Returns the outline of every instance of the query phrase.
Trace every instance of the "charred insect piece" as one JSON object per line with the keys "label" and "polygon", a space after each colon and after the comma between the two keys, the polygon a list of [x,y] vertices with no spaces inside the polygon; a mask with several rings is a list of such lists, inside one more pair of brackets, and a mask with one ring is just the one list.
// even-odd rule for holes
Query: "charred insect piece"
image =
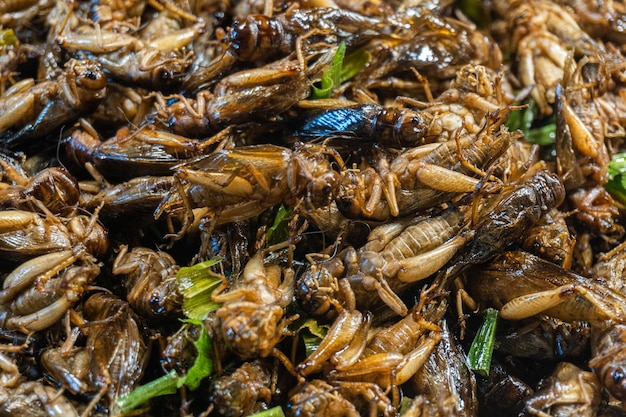
{"label": "charred insect piece", "polygon": [[0,211],[0,256],[7,261],[14,262],[57,251],[69,251],[82,244],[89,253],[97,257],[103,255],[108,249],[108,239],[107,232],[102,226],[98,224],[95,217],[88,217],[84,215],[75,215],[69,219],[50,215],[45,217],[33,212],[21,210]]}
{"label": "charred insect piece", "polygon": [[576,210],[574,215],[575,219],[581,223],[585,229],[595,236],[599,236],[610,242],[618,242],[625,234],[622,215],[618,207],[616,202],[607,190],[602,187],[597,186],[589,189],[581,188],[568,194],[568,199]]}
{"label": "charred insect piece", "polygon": [[395,312],[403,316],[408,313],[408,309],[398,295],[418,281],[427,278],[448,262],[467,241],[465,236],[458,234],[464,222],[463,216],[456,208],[452,208],[438,216],[417,219],[414,224],[410,222],[399,222],[381,226],[373,230],[368,237],[368,243],[359,250],[349,247],[330,259],[312,263],[310,268],[298,279],[298,297],[304,308],[317,314],[325,314],[332,304],[331,300],[336,299],[338,288],[337,279],[345,276],[356,297],[356,304],[359,309],[372,310],[381,300]]}
{"label": "charred insect piece", "polygon": [[363,142],[374,142],[386,147],[402,148],[415,146],[431,142],[425,134],[428,124],[427,116],[421,112],[399,107],[385,107],[375,104],[359,104],[345,107],[317,112],[306,118],[293,134],[296,139],[302,141],[331,139],[331,144],[338,142],[342,145],[349,145],[352,140],[360,147]]}
{"label": "charred insect piece", "polygon": [[90,369],[92,385],[99,390],[97,397],[101,399],[104,395],[111,413],[119,412],[114,400],[129,393],[138,385],[146,367],[149,356],[149,350],[141,321],[137,317],[128,303],[104,292],[90,296],[84,304],[84,316],[87,321],[85,329],[87,336],[86,347],[91,353]]}
{"label": "charred insect piece", "polygon": [[[317,44],[336,45],[344,41],[348,47],[357,46],[387,30],[380,20],[343,9],[316,7],[309,9],[292,8],[287,12],[271,17],[255,14],[235,19],[222,41],[225,45],[226,51],[206,68],[189,75],[183,87],[188,91],[197,91],[199,87],[211,83],[214,76],[223,73],[237,61],[246,61],[251,62],[262,61],[266,62],[274,58],[291,54],[295,49]],[[300,42],[306,45],[296,45]]]}
{"label": "charred insect piece", "polygon": [[444,320],[441,332],[441,340],[422,368],[413,376],[412,381],[418,393],[435,408],[437,408],[440,415],[472,416],[477,414],[478,407],[477,390],[475,378],[466,365],[467,359],[451,333],[446,322]]}
{"label": "charred insect piece", "polygon": [[136,226],[154,222],[153,214],[159,205],[170,193],[175,184],[174,176],[161,177],[151,176],[143,176],[134,178],[120,184],[109,186],[97,194],[87,198],[83,194],[82,206],[89,210],[94,210],[100,207],[99,216],[102,222],[110,228],[118,228],[131,223]]}
{"label": "charred insect piece", "polygon": [[[625,354],[626,328],[620,321],[615,321],[596,328],[592,343],[592,358],[589,362],[589,366],[598,376],[602,385],[616,398],[623,402],[626,398],[626,358]],[[593,275],[600,283],[623,294],[624,288],[623,272],[626,267],[626,258],[624,254],[625,244],[621,244],[612,250],[600,256],[592,271]]]}
{"label": "charred insect piece", "polygon": [[245,362],[230,374],[221,376],[213,382],[210,392],[210,401],[215,407],[215,411],[224,416],[239,417],[250,415],[263,410],[267,409],[273,395],[271,388],[272,382],[271,373],[266,364],[258,359],[250,362]]}
{"label": "charred insect piece", "polygon": [[62,395],[54,388],[37,381],[25,381],[15,387],[11,388],[3,388],[0,392],[0,413],[7,415],[18,415],[38,417],[61,416],[78,417],[80,414],[77,408],[65,395]]}
{"label": "charred insect piece", "polygon": [[85,347],[75,347],[69,352],[65,352],[61,346],[60,348],[50,348],[41,353],[40,360],[42,365],[51,378],[61,385],[64,388],[76,395],[85,394],[92,390],[89,379],[90,352]]}
{"label": "charred insect piece", "polygon": [[321,55],[313,54],[306,57],[305,62],[300,63],[289,58],[274,62],[263,67],[237,72],[222,79],[211,94],[206,91],[200,91],[193,100],[182,96],[173,96],[179,100],[172,103],[167,102],[161,97],[157,96],[157,113],[162,122],[175,133],[188,137],[200,138],[212,135],[231,125],[236,125],[250,122],[269,121],[309,96],[311,85],[320,79],[323,72],[327,70],[337,50],[337,46],[326,50]]}
{"label": "charred insect piece", "polygon": [[561,212],[556,209],[552,209],[543,216],[536,225],[528,231],[523,243],[523,248],[547,260],[560,265],[567,269],[571,268],[575,239],[571,234],[565,221],[566,214]]}
{"label": "charred insect piece", "polygon": [[510,320],[522,319],[541,313],[547,314],[563,320],[580,320],[596,322],[609,319],[619,323],[626,321],[625,296],[604,286],[600,282],[585,278],[526,252],[516,251],[506,253],[489,264],[480,268],[469,278],[467,287],[473,297],[483,305],[488,305],[500,309],[500,317]]}
{"label": "charred insect piece", "polygon": [[129,34],[100,29],[84,28],[82,33],[69,32],[59,36],[57,41],[62,48],[71,52],[81,51],[99,63],[109,75],[123,83],[141,86],[152,90],[169,91],[180,85],[184,73],[191,61],[183,50],[201,31],[201,24],[182,29],[176,33],[163,34],[159,39],[143,40]]}
{"label": "charred insect piece", "polygon": [[[400,94],[411,97],[417,97],[424,94],[424,84],[415,80],[414,69],[429,80],[429,85],[437,91],[445,90],[449,81],[454,78],[457,70],[468,64],[481,65],[497,70],[502,61],[500,49],[493,39],[465,23],[450,17],[441,17],[434,13],[426,12],[417,16],[411,16],[411,21],[406,22],[410,28],[393,40],[382,42],[380,47],[374,51],[372,63],[350,82],[350,89],[367,91],[371,97],[374,88],[387,96],[387,90],[396,97],[400,86]],[[396,16],[401,22],[403,17]]]}
{"label": "charred insect piece", "polygon": [[306,383],[295,392],[290,395],[288,409],[295,415],[299,415],[305,417],[321,416],[356,417],[361,415],[353,404],[342,395],[340,391],[328,383],[320,379],[316,379]]}
{"label": "charred insect piece", "polygon": [[[23,177],[17,181],[20,183],[0,190],[0,205],[5,208],[12,207],[24,209],[29,209],[33,198],[40,201],[45,207],[53,213],[60,213],[68,208],[78,204],[80,194],[77,181],[69,172],[62,168],[54,167],[41,170],[34,176],[30,178]],[[0,161],[0,165],[4,164]]]}
{"label": "charred insect piece", "polygon": [[540,384],[539,390],[526,400],[526,405],[524,415],[539,415],[543,412],[561,416],[595,416],[599,408],[600,402],[601,387],[597,377],[594,373],[582,370],[569,362],[561,362],[551,376]]}
{"label": "charred insect piece", "polygon": [[[343,179],[337,204],[340,210],[349,218],[365,218],[383,220],[393,216],[409,215],[417,211],[435,207],[464,193],[472,193],[482,181],[474,177],[505,152],[518,135],[501,126],[505,119],[508,109],[491,116],[481,132],[475,134],[469,134],[452,141],[408,149],[390,162],[382,158],[376,171],[372,167],[359,173],[346,172]],[[491,189],[490,184],[482,184],[486,190]]]}
{"label": "charred insect piece", "polygon": [[316,149],[304,146],[298,147],[295,151],[272,145],[257,145],[220,151],[194,162],[178,167],[174,175],[182,186],[177,188],[161,203],[155,215],[157,218],[164,213],[172,214],[185,208],[186,222],[181,233],[190,225],[193,220],[191,208],[206,207],[217,214],[217,224],[250,218],[284,200],[295,201],[292,206],[298,205],[298,200],[302,199],[306,209],[328,205],[337,188],[339,175],[331,166],[330,162],[325,154],[331,153],[322,148],[320,153],[314,153]]}
{"label": "charred insect piece", "polygon": [[494,207],[478,225],[473,233],[474,237],[455,258],[450,261],[449,266],[437,279],[440,288],[446,287],[467,267],[485,262],[500,254],[510,245],[520,240],[529,228],[538,222],[546,212],[559,206],[565,200],[565,191],[563,185],[555,175],[546,170],[539,170],[531,177],[514,188],[510,193],[506,193],[502,196]]}
{"label": "charred insect piece", "polygon": [[505,363],[494,356],[492,359],[491,366],[488,378],[477,378],[477,384],[481,410],[488,413],[505,416],[518,416],[524,407],[524,401],[535,392],[529,385],[514,374],[511,369],[505,367]]}
{"label": "charred insect piece", "polygon": [[102,175],[113,180],[129,180],[136,177],[149,175],[160,176],[170,175],[173,167],[190,159],[201,156],[206,148],[213,144],[209,142],[202,142],[177,135],[147,127],[141,128],[131,133],[126,127],[118,130],[116,136],[101,142],[93,127],[85,129],[75,128],[64,143],[68,161],[82,168],[89,163]]}
{"label": "charred insect piece", "polygon": [[569,49],[574,49],[577,55],[594,55],[600,48],[594,40],[585,32],[581,29],[575,18],[566,8],[552,2],[540,0],[530,2],[512,1],[499,1],[495,3],[495,10],[504,17],[508,28],[513,35],[509,35],[514,49],[519,60],[517,75],[524,86],[535,86],[531,93],[532,97],[538,104],[542,114],[547,115],[552,113],[551,105],[555,100],[555,87],[563,79],[567,54]]}
{"label": "charred insect piece", "polygon": [[107,79],[99,64],[89,60],[70,60],[67,64],[65,70],[54,80],[40,82],[27,89],[0,98],[0,140],[5,147],[14,148],[23,145],[25,140],[38,138],[54,132],[61,125],[72,122],[82,115],[95,109],[104,98],[107,84]]}
{"label": "charred insect piece", "polygon": [[[167,337],[166,345],[161,353],[161,366],[167,372],[173,369],[178,373],[182,373],[189,369],[197,358],[198,354],[195,344],[200,337],[202,329],[198,325],[190,323],[183,323],[179,329],[172,335]],[[211,326],[205,326],[205,330],[211,330]]]}
{"label": "charred insect piece", "polygon": [[171,256],[164,252],[156,252],[150,249],[142,247],[135,247],[129,251],[127,246],[123,244],[113,265],[112,271],[114,275],[126,275],[122,283],[127,292],[126,298],[132,307],[144,317],[153,319],[161,317],[171,316],[179,312],[183,297],[178,293],[176,277],[179,267]]}
{"label": "charred insect piece", "polygon": [[45,15],[54,5],[54,1],[48,0],[5,0],[0,5],[0,26],[17,29],[22,27],[28,22],[32,22],[38,16]]}
{"label": "charred insect piece", "polygon": [[547,316],[539,316],[532,319],[507,323],[506,331],[497,337],[496,348],[499,352],[510,354],[522,358],[560,360],[572,360],[585,358],[589,356],[592,330],[588,322],[581,321],[565,322],[556,318]]}
{"label": "charred insect piece", "polygon": [[262,252],[257,252],[248,262],[238,283],[227,292],[223,292],[225,286],[214,291],[212,297],[214,302],[223,303],[215,314],[218,319],[221,335],[229,347],[242,358],[265,357],[273,353],[275,345],[285,336],[286,327],[294,318],[284,318],[284,308],[292,301],[295,281],[293,269],[289,268],[282,269],[279,265],[265,265],[262,256]]}
{"label": "charred insect piece", "polygon": [[85,253],[77,253],[68,250],[40,256],[24,263],[10,273],[3,283],[3,289],[0,293],[0,300],[3,309],[6,313],[6,320],[3,326],[27,333],[42,330],[53,325],[61,319],[69,309],[79,301],[83,293],[100,273],[100,267],[94,263],[94,259]]}

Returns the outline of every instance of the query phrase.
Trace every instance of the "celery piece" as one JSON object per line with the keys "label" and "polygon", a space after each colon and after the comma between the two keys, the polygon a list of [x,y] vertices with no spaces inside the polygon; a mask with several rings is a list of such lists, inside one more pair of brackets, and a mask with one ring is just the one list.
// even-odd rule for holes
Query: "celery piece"
{"label": "celery piece", "polygon": [[468,357],[468,365],[470,369],[486,377],[489,375],[490,365],[494,347],[498,314],[498,310],[488,308],[485,312],[485,319],[474,339],[471,345]]}

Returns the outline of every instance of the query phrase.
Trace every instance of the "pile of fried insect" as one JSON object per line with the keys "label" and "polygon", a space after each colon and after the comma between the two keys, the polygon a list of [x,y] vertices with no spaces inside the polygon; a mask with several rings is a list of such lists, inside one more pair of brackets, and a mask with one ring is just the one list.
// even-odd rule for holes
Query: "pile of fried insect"
{"label": "pile of fried insect", "polygon": [[626,396],[626,250],[623,212],[626,190],[626,7],[624,3],[575,0],[391,0],[216,1],[140,0],[9,0],[0,2],[0,380],[0,415],[25,416],[175,415],[188,416],[620,416]]}

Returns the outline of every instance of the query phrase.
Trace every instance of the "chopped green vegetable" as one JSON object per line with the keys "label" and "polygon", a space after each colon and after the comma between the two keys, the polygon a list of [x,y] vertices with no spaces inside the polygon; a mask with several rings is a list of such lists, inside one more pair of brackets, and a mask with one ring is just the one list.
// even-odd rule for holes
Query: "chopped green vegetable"
{"label": "chopped green vegetable", "polygon": [[330,68],[322,76],[320,83],[320,87],[312,86],[312,90],[311,99],[322,99],[329,98],[333,90],[334,90],[341,84],[341,75],[342,65],[345,54],[345,43],[343,42],[339,44],[339,45],[331,64]]}
{"label": "chopped green vegetable", "polygon": [[117,399],[116,402],[123,414],[128,412],[138,407],[153,398],[176,393],[177,389],[185,385],[191,390],[195,390],[199,387],[202,380],[211,375],[213,368],[213,361],[210,355],[212,348],[211,340],[204,326],[200,320],[186,320],[186,322],[199,326],[201,329],[200,337],[194,343],[198,353],[194,363],[188,371],[186,375],[179,376],[174,369],[167,374],[137,388],[130,393]]}
{"label": "chopped green vegetable", "polygon": [[205,318],[207,314],[218,309],[220,305],[211,301],[212,292],[222,283],[221,277],[213,273],[210,269],[210,267],[220,262],[220,258],[216,258],[188,267],[181,267],[177,275],[178,288],[183,297],[183,312],[188,318],[201,320]]}
{"label": "chopped green vegetable", "polygon": [[350,79],[359,73],[368,65],[371,60],[372,56],[367,50],[363,49],[358,49],[345,57],[343,63],[341,70],[340,79],[340,84]]}
{"label": "chopped green vegetable", "polygon": [[259,412],[249,416],[250,417],[285,417],[285,415],[281,407],[280,406],[276,406],[267,410]]}
{"label": "chopped green vegetable", "polygon": [[470,369],[486,377],[489,375],[490,365],[494,347],[498,315],[498,311],[490,308],[485,311],[485,319],[473,341],[468,356],[468,365]]}
{"label": "chopped green vegetable", "polygon": [[16,45],[18,40],[13,29],[7,29],[5,30],[0,30],[0,46],[11,46]]}
{"label": "chopped green vegetable", "polygon": [[412,399],[408,397],[403,397],[401,402],[400,405],[400,409],[398,415],[402,416],[409,411],[413,403]]}
{"label": "chopped green vegetable", "polygon": [[626,204],[626,153],[618,153],[612,156],[608,169],[609,180],[604,187],[615,199],[623,204]]}
{"label": "chopped green vegetable", "polygon": [[536,144],[542,146],[549,146],[555,143],[556,135],[556,123],[550,123],[538,128],[532,129],[525,133],[527,140],[531,143]]}
{"label": "chopped green vegetable", "polygon": [[183,382],[179,384],[179,388],[183,384],[192,390],[196,390],[199,386],[202,379],[209,376],[212,372],[213,368],[213,362],[210,353],[212,349],[212,344],[208,334],[203,324],[200,320],[190,320],[185,321],[200,326],[201,330],[200,337],[194,343],[198,353],[194,363],[188,371],[184,378]]}
{"label": "chopped green vegetable", "polygon": [[177,393],[178,383],[180,378],[174,369],[167,374],[148,383],[138,387],[128,394],[117,399],[116,402],[123,414],[127,413],[155,397]]}
{"label": "chopped green vegetable", "polygon": [[311,355],[316,350],[328,331],[329,325],[320,325],[314,318],[298,319],[290,328],[291,331],[295,331],[301,337],[304,344],[307,356]]}
{"label": "chopped green vegetable", "polygon": [[281,205],[278,210],[278,211],[274,220],[273,226],[269,228],[266,234],[266,241],[268,246],[269,246],[285,241],[289,237],[288,222],[284,220],[292,215],[292,210],[287,208],[283,205]]}
{"label": "chopped green vegetable", "polygon": [[549,146],[554,143],[556,136],[556,124],[554,116],[542,121],[540,126],[535,126],[537,123],[536,119],[539,110],[534,100],[529,100],[525,109],[512,112],[509,117],[506,124],[510,130],[521,130],[524,134],[529,142],[535,144],[542,146]]}

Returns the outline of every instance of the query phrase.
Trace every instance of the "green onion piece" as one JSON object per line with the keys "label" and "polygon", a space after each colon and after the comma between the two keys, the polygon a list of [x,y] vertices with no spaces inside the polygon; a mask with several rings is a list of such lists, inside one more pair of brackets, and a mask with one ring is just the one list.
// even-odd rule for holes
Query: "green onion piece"
{"label": "green onion piece", "polygon": [[535,144],[542,146],[548,146],[554,144],[556,136],[556,123],[551,123],[538,128],[531,129],[526,133],[526,137],[529,142]]}
{"label": "green onion piece", "polygon": [[529,100],[525,108],[511,112],[506,122],[506,126],[512,131],[516,130],[520,130],[526,135],[531,128],[536,114],[536,105],[534,100]]}
{"label": "green onion piece", "polygon": [[330,98],[332,92],[340,85],[342,64],[345,54],[345,43],[341,42],[338,47],[329,69],[322,76],[320,83],[320,87],[312,86],[312,90],[311,99],[321,99]]}
{"label": "green onion piece", "polygon": [[220,262],[220,258],[216,258],[188,267],[181,267],[177,275],[178,288],[183,297],[183,311],[187,318],[201,320],[205,318],[207,314],[218,309],[220,305],[211,301],[211,297],[212,291],[222,283],[222,279],[211,271],[210,267]]}
{"label": "green onion piece", "polygon": [[175,370],[171,370],[168,374],[162,376],[148,383],[138,387],[128,394],[124,396],[117,398],[116,402],[123,414],[127,413],[144,403],[155,397],[172,394],[176,393],[180,377],[177,375]]}
{"label": "green onion piece", "polygon": [[528,100],[526,108],[520,111],[515,111],[511,113],[506,123],[507,127],[511,130],[521,130],[524,134],[529,142],[535,144],[542,146],[549,146],[554,144],[556,136],[556,124],[554,116],[541,121],[541,125],[537,127],[533,127],[538,113],[538,108],[535,100]]}
{"label": "green onion piece", "polygon": [[615,199],[623,204],[626,204],[626,153],[616,153],[612,158],[609,164],[608,171],[609,179],[604,187]]}
{"label": "green onion piece", "polygon": [[250,417],[285,417],[285,415],[281,407],[280,406],[276,406],[267,410],[259,412],[249,416]]}
{"label": "green onion piece", "polygon": [[18,40],[13,29],[7,29],[5,30],[0,30],[0,46],[13,46],[17,44]]}
{"label": "green onion piece", "polygon": [[301,338],[305,346],[306,354],[308,358],[319,346],[328,331],[329,325],[320,325],[314,318],[304,318],[295,321],[290,327],[290,331],[296,332]]}
{"label": "green onion piece", "polygon": [[470,369],[486,377],[489,375],[490,366],[495,340],[498,314],[498,310],[489,308],[485,312],[485,319],[473,341],[468,356],[468,365]]}
{"label": "green onion piece", "polygon": [[203,324],[200,320],[190,320],[185,321],[197,325],[201,328],[201,334],[197,341],[194,342],[198,354],[193,364],[185,376],[183,381],[179,383],[178,387],[185,385],[192,391],[197,389],[203,379],[211,375],[213,368],[213,361],[210,355],[212,348],[211,340]]}
{"label": "green onion piece", "polygon": [[273,223],[272,227],[269,228],[266,234],[267,247],[284,241],[289,237],[288,222],[284,219],[291,215],[292,211],[288,209],[282,204],[279,208]]}
{"label": "green onion piece", "polygon": [[350,54],[345,57],[341,70],[340,77],[340,84],[350,79],[362,71],[370,62],[372,57],[370,53],[366,50],[361,48],[356,50]]}

